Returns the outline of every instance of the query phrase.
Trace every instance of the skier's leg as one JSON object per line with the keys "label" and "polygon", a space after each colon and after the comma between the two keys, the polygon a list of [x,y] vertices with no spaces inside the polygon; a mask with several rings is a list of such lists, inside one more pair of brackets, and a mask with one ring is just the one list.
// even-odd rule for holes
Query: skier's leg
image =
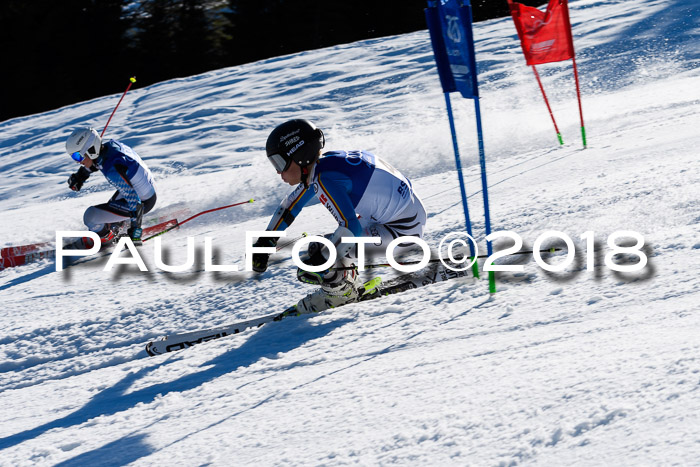
{"label": "skier's leg", "polygon": [[101,239],[103,244],[112,242],[121,232],[130,218],[130,212],[125,200],[116,192],[109,202],[90,207],[85,211],[83,219],[85,225],[92,231],[98,233]]}
{"label": "skier's leg", "polygon": [[130,223],[128,233],[135,245],[141,245],[142,243],[141,237],[142,233],[142,229],[141,227],[143,215],[150,211],[156,203],[156,196],[155,194],[150,198],[140,203],[139,203],[135,211],[131,211]]}
{"label": "skier's leg", "polygon": [[103,243],[112,241],[121,234],[125,233],[127,229],[136,228],[140,229],[142,216],[154,208],[157,196],[153,196],[141,204],[141,209],[135,213],[129,210],[126,200],[117,192],[108,203],[104,203],[99,205],[89,207],[85,212],[83,220],[88,229],[97,233],[103,239]]}
{"label": "skier's leg", "polygon": [[[355,301],[359,298],[358,290],[361,283],[356,267],[349,267],[357,264],[357,247],[351,249],[343,258],[339,258],[334,267],[320,273],[313,273],[299,268],[296,275],[301,282],[321,285],[321,288],[301,300],[297,305],[297,311],[301,313],[317,312]],[[385,256],[388,244],[396,238],[406,236],[422,237],[427,217],[425,210],[419,198],[414,195],[411,203],[399,214],[395,220],[385,224],[365,224],[360,220],[364,227],[363,236],[379,238],[378,243],[365,245],[366,259],[378,255]],[[320,265],[325,263],[327,258],[325,251],[320,244],[312,243],[303,260],[305,264],[314,265]],[[416,245],[412,242],[405,242],[397,246],[394,251],[395,255],[416,249]],[[349,236],[353,234],[339,235],[336,230],[335,240],[331,239],[335,244],[339,244],[339,238],[343,236]]]}
{"label": "skier's leg", "polygon": [[[351,258],[346,257],[338,259],[333,267],[321,272],[311,272],[300,268],[297,272],[297,278],[303,282],[321,286],[320,288],[308,295],[297,304],[297,312],[302,313],[318,312],[356,301],[359,297],[359,276]],[[309,249],[301,259],[306,265],[317,266],[326,263],[329,252],[319,243],[314,242],[309,245]]]}
{"label": "skier's leg", "polygon": [[[386,249],[390,242],[400,237],[415,237],[422,238],[427,218],[426,212],[419,198],[414,194],[411,203],[393,220],[384,224],[373,223],[361,218],[360,222],[363,227],[363,237],[372,237],[381,239],[375,243],[365,245],[365,253],[367,258],[380,257],[386,257]],[[414,242],[405,242],[398,244],[394,250],[394,255],[400,255],[404,253],[409,253],[416,250],[417,246]],[[357,255],[357,249],[352,249],[352,254]]]}

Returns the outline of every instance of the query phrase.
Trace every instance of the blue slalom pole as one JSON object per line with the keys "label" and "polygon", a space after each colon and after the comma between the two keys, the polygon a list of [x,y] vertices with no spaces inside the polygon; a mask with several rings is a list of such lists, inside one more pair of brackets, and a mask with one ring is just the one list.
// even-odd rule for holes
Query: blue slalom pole
{"label": "blue slalom pole", "polygon": [[[465,220],[467,233],[473,238],[471,224],[468,207],[465,183],[463,178],[463,174],[458,145],[455,126],[449,93],[444,93],[452,138],[453,146],[455,155],[457,172],[459,181],[463,208],[465,215]],[[474,277],[479,277],[477,260],[473,262],[472,269]],[[475,247],[473,242],[469,242],[470,250],[472,259],[476,257]]]}
{"label": "blue slalom pole", "polygon": [[[485,231],[487,238],[491,233],[491,226],[489,205],[488,196],[488,187],[486,173],[485,151],[484,146],[480,110],[479,97],[476,95],[474,99],[477,128],[479,155],[481,171],[482,191],[484,204],[485,226]],[[490,293],[496,293],[495,280],[495,275],[493,271],[489,271],[489,287]],[[493,254],[492,243],[487,240],[487,252],[490,257]]]}

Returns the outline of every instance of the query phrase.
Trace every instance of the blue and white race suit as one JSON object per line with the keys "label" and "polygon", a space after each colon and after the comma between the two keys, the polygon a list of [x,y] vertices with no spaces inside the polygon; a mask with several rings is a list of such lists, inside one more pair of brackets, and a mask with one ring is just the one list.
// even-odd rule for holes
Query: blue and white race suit
{"label": "blue and white race suit", "polygon": [[[342,228],[348,229],[355,237],[377,237],[382,240],[365,247],[368,254],[385,254],[386,247],[393,239],[404,236],[414,236],[422,238],[427,216],[421,201],[414,192],[410,181],[396,169],[378,157],[367,151],[334,151],[325,153],[311,169],[308,186],[300,184],[283,200],[267,227],[269,231],[285,230],[311,198],[316,196],[322,205],[326,207],[340,225],[336,233]],[[349,245],[342,249],[338,247],[339,258],[349,252],[351,256],[356,256]],[[414,243],[404,243],[399,247],[413,247]]]}
{"label": "blue and white race suit", "polygon": [[90,230],[98,232],[103,229],[105,224],[121,222],[131,219],[131,227],[140,227],[142,215],[148,212],[154,207],[156,200],[156,193],[153,175],[138,154],[130,147],[113,139],[104,143],[99,156],[94,162],[92,171],[99,170],[117,191],[109,202],[88,208],[84,215],[84,222]]}

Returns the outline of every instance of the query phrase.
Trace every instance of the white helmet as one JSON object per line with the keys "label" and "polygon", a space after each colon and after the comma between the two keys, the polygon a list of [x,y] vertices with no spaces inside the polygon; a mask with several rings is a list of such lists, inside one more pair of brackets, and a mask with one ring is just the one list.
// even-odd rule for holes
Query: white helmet
{"label": "white helmet", "polygon": [[69,137],[66,143],[66,151],[71,155],[78,153],[82,156],[86,156],[92,159],[96,159],[99,155],[101,147],[101,138],[95,129],[91,128],[83,128],[74,131]]}

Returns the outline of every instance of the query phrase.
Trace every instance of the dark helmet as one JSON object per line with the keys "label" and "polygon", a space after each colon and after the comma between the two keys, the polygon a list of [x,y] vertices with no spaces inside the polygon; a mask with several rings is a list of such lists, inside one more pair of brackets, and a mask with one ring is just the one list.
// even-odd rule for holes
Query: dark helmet
{"label": "dark helmet", "polygon": [[319,158],[320,150],[325,146],[325,138],[322,131],[309,121],[302,119],[294,119],[281,124],[272,131],[266,142],[266,151],[268,159],[279,173],[287,170],[293,161],[303,168],[309,166]]}

